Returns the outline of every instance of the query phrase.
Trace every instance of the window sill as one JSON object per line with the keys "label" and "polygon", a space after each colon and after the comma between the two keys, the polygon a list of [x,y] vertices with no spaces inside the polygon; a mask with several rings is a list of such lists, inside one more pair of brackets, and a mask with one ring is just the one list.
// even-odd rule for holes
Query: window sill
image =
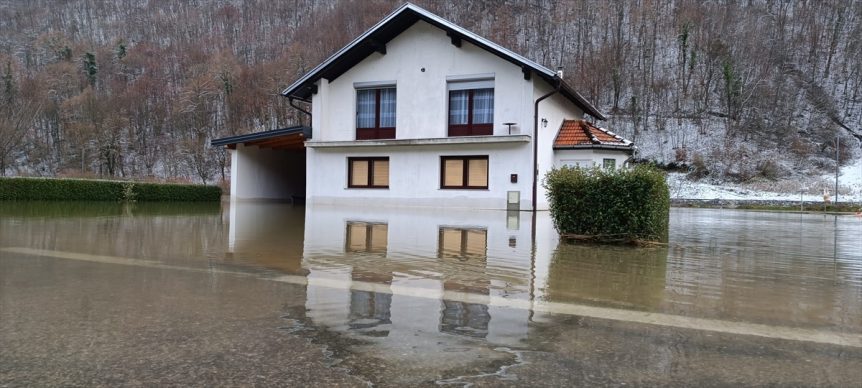
{"label": "window sill", "polygon": [[395,146],[436,145],[469,144],[490,144],[513,143],[530,143],[531,135],[517,135],[464,136],[431,138],[409,139],[373,140],[337,141],[306,141],[305,146],[309,148],[331,148],[354,147]]}

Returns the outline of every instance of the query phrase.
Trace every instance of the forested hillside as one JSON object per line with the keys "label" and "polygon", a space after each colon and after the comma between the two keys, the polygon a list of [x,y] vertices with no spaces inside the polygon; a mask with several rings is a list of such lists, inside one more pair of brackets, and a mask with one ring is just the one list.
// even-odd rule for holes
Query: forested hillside
{"label": "forested hillside", "polygon": [[[65,0],[0,0],[0,175],[127,177],[212,182],[224,179],[229,164],[224,151],[207,146],[211,138],[288,126],[302,119],[277,92],[401,4],[393,1],[284,0],[228,1]],[[841,136],[842,162],[857,154],[862,133],[862,1],[651,1],[560,0],[443,2],[422,0],[416,3],[551,68],[564,67],[566,79],[612,118],[600,125],[615,129],[641,145],[640,157],[689,165],[695,178],[735,180],[798,178],[799,174],[816,175],[834,167],[836,136]]]}

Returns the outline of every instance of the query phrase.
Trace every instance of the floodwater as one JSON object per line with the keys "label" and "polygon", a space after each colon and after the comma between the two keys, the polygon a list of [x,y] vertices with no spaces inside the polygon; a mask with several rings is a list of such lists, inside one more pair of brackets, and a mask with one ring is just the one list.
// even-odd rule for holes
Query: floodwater
{"label": "floodwater", "polygon": [[667,385],[686,386],[857,386],[862,380],[862,217],[699,209],[672,209],[669,245],[649,248],[599,246],[560,242],[546,213],[539,213],[534,222],[530,213],[392,208],[295,207],[283,204],[246,202],[216,204],[0,203],[0,386],[88,385],[154,385],[525,386]]}

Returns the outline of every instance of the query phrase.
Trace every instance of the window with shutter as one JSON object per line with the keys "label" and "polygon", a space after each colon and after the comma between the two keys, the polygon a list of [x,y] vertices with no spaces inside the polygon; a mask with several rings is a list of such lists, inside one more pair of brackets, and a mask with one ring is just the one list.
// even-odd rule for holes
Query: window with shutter
{"label": "window with shutter", "polygon": [[348,188],[389,188],[389,157],[350,157],[348,160]]}
{"label": "window with shutter", "polygon": [[488,176],[489,172],[488,155],[483,156],[441,156],[441,189],[488,189]]}

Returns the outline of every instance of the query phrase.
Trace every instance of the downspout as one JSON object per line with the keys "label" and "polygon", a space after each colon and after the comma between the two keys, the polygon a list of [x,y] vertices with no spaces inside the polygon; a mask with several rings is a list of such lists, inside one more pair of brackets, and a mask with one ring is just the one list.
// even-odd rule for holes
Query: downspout
{"label": "downspout", "polygon": [[298,100],[307,103],[311,103],[311,101],[310,100],[298,98],[293,96],[288,95],[286,96],[289,100],[289,104],[292,108],[296,109],[302,113],[308,115],[309,119],[309,126],[311,126],[312,117],[312,113],[303,109],[303,108],[297,105],[296,106],[294,100]]}
{"label": "downspout", "polygon": [[537,210],[537,196],[538,174],[538,132],[539,120],[538,113],[539,103],[543,100],[559,92],[561,85],[560,79],[555,77],[556,83],[554,90],[546,94],[539,97],[534,104],[534,120],[533,143],[533,173],[532,196],[532,212],[534,213],[533,217],[535,217],[535,213]]}

